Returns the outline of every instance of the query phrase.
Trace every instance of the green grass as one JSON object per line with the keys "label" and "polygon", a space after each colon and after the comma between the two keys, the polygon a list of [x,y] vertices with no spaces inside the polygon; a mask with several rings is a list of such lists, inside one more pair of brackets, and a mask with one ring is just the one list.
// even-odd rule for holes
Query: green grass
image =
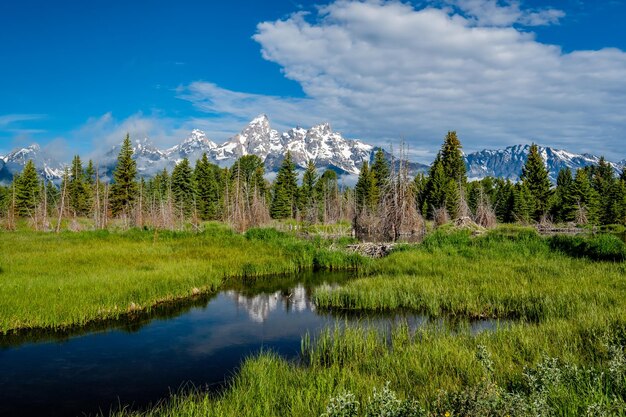
{"label": "green grass", "polygon": [[[303,342],[306,365],[291,364],[268,352],[247,361],[223,394],[198,393],[174,396],[168,403],[142,413],[123,412],[117,415],[168,416],[321,416],[331,399],[350,391],[361,405],[370,402],[372,393],[386,384],[401,398],[416,401],[430,416],[443,416],[446,411],[455,416],[526,416],[549,415],[576,416],[585,415],[590,407],[616,408],[617,413],[608,415],[626,415],[626,369],[623,349],[613,356],[611,348],[626,341],[622,322],[619,335],[608,336],[606,324],[589,321],[577,324],[555,321],[538,327],[518,324],[490,333],[473,336],[467,331],[453,333],[448,328],[428,327],[412,335],[405,326],[397,328],[389,339],[374,331],[359,327],[326,331],[313,342]],[[486,366],[484,357],[477,355],[483,346],[490,364]]]}
{"label": "green grass", "polygon": [[458,329],[435,323],[412,333],[405,325],[396,328],[390,337],[362,325],[338,327],[303,339],[303,363],[288,363],[270,352],[248,359],[223,394],[198,393],[173,396],[168,403],[144,412],[146,416],[317,416],[332,416],[445,416],[626,416],[626,268],[623,262],[601,262],[560,250],[531,230],[506,227],[478,237],[448,231],[433,233],[420,247],[404,246],[387,258],[371,264],[359,279],[350,281],[340,288],[317,290],[316,302],[323,307],[356,310],[387,310],[407,308],[437,316],[479,317],[484,316],[517,318],[495,331],[472,334],[468,326]]}
{"label": "green grass", "polygon": [[[468,326],[450,327],[436,322],[413,333],[405,326],[397,327],[389,337],[365,325],[341,326],[302,339],[303,362],[289,363],[269,351],[246,361],[223,393],[196,392],[173,396],[169,401],[143,413],[148,416],[268,416],[373,415],[402,416],[533,416],[626,415],[626,264],[612,256],[620,253],[620,244],[609,238],[542,238],[530,229],[506,227],[476,237],[444,228],[429,235],[422,245],[403,245],[389,257],[369,263],[356,256],[330,250],[331,243],[320,239],[304,241],[272,230],[254,230],[240,236],[222,227],[211,226],[202,234],[152,232],[49,234],[19,232],[0,235],[0,314],[3,331],[32,327],[56,327],[127,314],[132,302],[136,308],[147,308],[162,300],[189,296],[194,287],[209,292],[222,286],[226,276],[236,276],[241,283],[255,282],[259,276],[311,268],[338,269],[359,267],[359,277],[338,288],[319,288],[314,301],[322,308],[359,311],[409,309],[436,317],[489,317],[514,319],[495,331],[473,334]],[[262,289],[267,283],[260,279],[255,285]]]}
{"label": "green grass", "polygon": [[133,230],[119,233],[99,232],[62,233],[6,232],[0,235],[0,334],[19,329],[46,328],[57,329],[72,326],[80,326],[95,320],[115,319],[127,314],[149,309],[156,304],[190,296],[194,292],[212,292],[219,288],[227,277],[244,277],[248,279],[264,275],[292,273],[303,269],[355,269],[363,260],[358,256],[328,249],[330,243],[320,239],[305,241],[271,230],[251,230],[245,235],[239,235],[222,226],[209,224],[202,233]]}
{"label": "green grass", "polygon": [[[608,311],[623,311],[626,315],[626,263],[596,262],[587,258],[572,257],[551,248],[551,241],[540,237],[532,231],[521,230],[511,234],[510,230],[502,229],[474,239],[467,233],[433,233],[420,247],[404,249],[372,265],[368,274],[339,288],[325,288],[317,290],[314,296],[316,304],[323,308],[358,310],[390,310],[400,308],[415,310],[433,316],[444,316],[509,318],[537,322],[552,318],[574,318],[589,314],[603,316]],[[605,239],[599,238],[587,239],[575,238],[590,246]]]}

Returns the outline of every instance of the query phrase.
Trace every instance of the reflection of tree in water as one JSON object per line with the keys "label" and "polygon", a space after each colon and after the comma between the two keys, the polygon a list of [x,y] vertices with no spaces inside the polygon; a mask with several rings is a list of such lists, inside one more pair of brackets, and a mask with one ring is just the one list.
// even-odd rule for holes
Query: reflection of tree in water
{"label": "reflection of tree in water", "polygon": [[16,347],[26,343],[59,342],[68,341],[73,337],[106,331],[117,330],[132,333],[138,332],[145,326],[157,319],[164,320],[175,318],[187,313],[194,308],[207,306],[211,300],[215,298],[218,293],[204,293],[197,296],[173,300],[161,303],[148,309],[125,313],[116,318],[94,320],[82,325],[76,325],[55,329],[43,329],[39,328],[18,330],[4,335],[0,334],[0,348]]}
{"label": "reflection of tree in water", "polygon": [[266,321],[271,313],[280,307],[286,312],[293,311],[299,312],[306,311],[315,311],[315,305],[311,302],[309,291],[303,285],[299,285],[289,290],[276,291],[272,293],[263,293],[255,295],[245,295],[236,291],[226,291],[225,294],[235,301],[237,307],[245,310],[253,321],[261,323]]}

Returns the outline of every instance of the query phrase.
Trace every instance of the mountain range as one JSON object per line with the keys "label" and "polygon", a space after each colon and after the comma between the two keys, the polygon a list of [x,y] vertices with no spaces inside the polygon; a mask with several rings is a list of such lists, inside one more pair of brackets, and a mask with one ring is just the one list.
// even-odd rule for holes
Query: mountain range
{"label": "mountain range", "polygon": [[[378,148],[355,139],[346,139],[339,132],[335,132],[327,122],[307,129],[296,127],[282,133],[271,128],[269,120],[264,114],[254,119],[240,132],[220,145],[209,139],[203,131],[194,129],[188,137],[175,146],[167,149],[159,149],[147,138],[134,142],[134,155],[140,176],[148,177],[164,169],[170,170],[185,157],[193,163],[205,153],[212,162],[224,167],[229,166],[238,158],[245,155],[257,155],[264,161],[268,172],[276,172],[288,150],[291,154],[298,168],[302,170],[311,159],[319,169],[331,169],[342,175],[357,175],[364,161],[372,161],[374,153]],[[516,145],[497,150],[485,150],[465,155],[468,177],[472,180],[492,176],[518,180],[529,151],[530,145]],[[32,159],[42,177],[57,182],[62,176],[65,164],[54,161],[37,143],[0,157],[0,182],[8,183],[16,172],[20,172],[28,160]],[[551,180],[555,181],[559,170],[563,168],[575,169],[599,163],[599,157],[587,154],[576,154],[549,147],[540,147],[540,152],[546,162]],[[101,174],[105,178],[110,177],[115,165],[120,145],[110,149],[98,162]],[[410,173],[426,172],[430,166],[415,162],[408,162]],[[625,160],[618,163],[611,163],[617,173],[626,165]]]}

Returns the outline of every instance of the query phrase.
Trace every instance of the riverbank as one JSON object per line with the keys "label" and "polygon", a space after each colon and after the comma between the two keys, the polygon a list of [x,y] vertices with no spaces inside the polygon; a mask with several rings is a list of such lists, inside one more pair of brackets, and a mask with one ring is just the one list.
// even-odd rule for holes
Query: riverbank
{"label": "riverbank", "polygon": [[[359,324],[325,332],[318,336],[304,336],[302,347],[305,366],[289,363],[270,352],[246,361],[228,389],[223,394],[199,393],[174,397],[167,403],[141,414],[145,416],[300,416],[379,415],[385,406],[392,416],[446,416],[626,415],[626,264],[622,261],[597,261],[594,254],[622,250],[623,246],[613,240],[605,242],[586,241],[587,252],[571,252],[567,242],[550,240],[526,229],[500,229],[479,237],[472,237],[464,232],[434,234],[418,247],[403,247],[387,258],[372,264],[364,277],[338,288],[317,289],[315,297],[318,303],[327,307],[357,310],[409,308],[434,315],[514,317],[514,321],[493,332],[474,334],[468,330],[453,329],[436,322],[413,333],[405,327],[397,328],[390,339]],[[577,241],[571,241],[574,247],[581,248]]]}
{"label": "riverbank", "polygon": [[113,320],[148,310],[159,304],[216,291],[227,278],[253,279],[265,275],[293,273],[304,269],[355,269],[367,261],[358,255],[331,249],[332,242],[321,239],[304,240],[269,229],[253,229],[242,235],[235,233],[223,225],[207,224],[201,233],[133,230],[125,232],[85,232],[56,234],[29,232],[2,233],[0,237],[0,300],[0,334],[31,329],[56,330],[84,325],[96,321]]}

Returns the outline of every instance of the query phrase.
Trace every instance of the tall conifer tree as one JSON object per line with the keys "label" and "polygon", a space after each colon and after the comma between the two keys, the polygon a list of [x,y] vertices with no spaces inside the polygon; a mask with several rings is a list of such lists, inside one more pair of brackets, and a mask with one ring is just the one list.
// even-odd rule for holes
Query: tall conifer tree
{"label": "tall conifer tree", "polygon": [[171,187],[174,202],[177,208],[182,211],[183,214],[188,215],[191,213],[194,208],[195,202],[195,186],[193,176],[193,172],[187,158],[185,158],[176,165],[172,172]]}
{"label": "tall conifer tree", "polygon": [[26,164],[21,174],[14,179],[15,187],[15,203],[17,214],[21,216],[33,216],[35,208],[39,202],[40,196],[40,189],[39,176],[37,172],[33,161],[29,160]]}
{"label": "tall conifer tree", "polygon": [[117,215],[130,209],[130,207],[138,197],[137,171],[136,162],[133,158],[133,150],[129,135],[127,134],[122,145],[118,158],[116,167],[113,173],[114,182],[111,187],[111,191],[110,202],[113,215]]}
{"label": "tall conifer tree", "polygon": [[197,161],[194,173],[197,195],[197,203],[199,215],[203,220],[209,220],[217,218],[217,211],[219,196],[218,184],[206,153],[204,153],[201,159]]}
{"label": "tall conifer tree", "polygon": [[534,212],[530,214],[534,220],[539,220],[543,214],[549,212],[549,204],[552,191],[548,173],[546,166],[539,152],[538,146],[533,143],[530,148],[527,160],[522,169],[521,181],[527,188],[530,192],[530,196],[534,201],[531,203],[534,207]]}
{"label": "tall conifer tree", "polygon": [[274,185],[273,195],[270,210],[270,214],[272,218],[278,219],[291,217],[295,217],[297,210],[297,199],[298,191],[296,167],[292,159],[291,153],[288,151],[282,163],[277,175]]}

